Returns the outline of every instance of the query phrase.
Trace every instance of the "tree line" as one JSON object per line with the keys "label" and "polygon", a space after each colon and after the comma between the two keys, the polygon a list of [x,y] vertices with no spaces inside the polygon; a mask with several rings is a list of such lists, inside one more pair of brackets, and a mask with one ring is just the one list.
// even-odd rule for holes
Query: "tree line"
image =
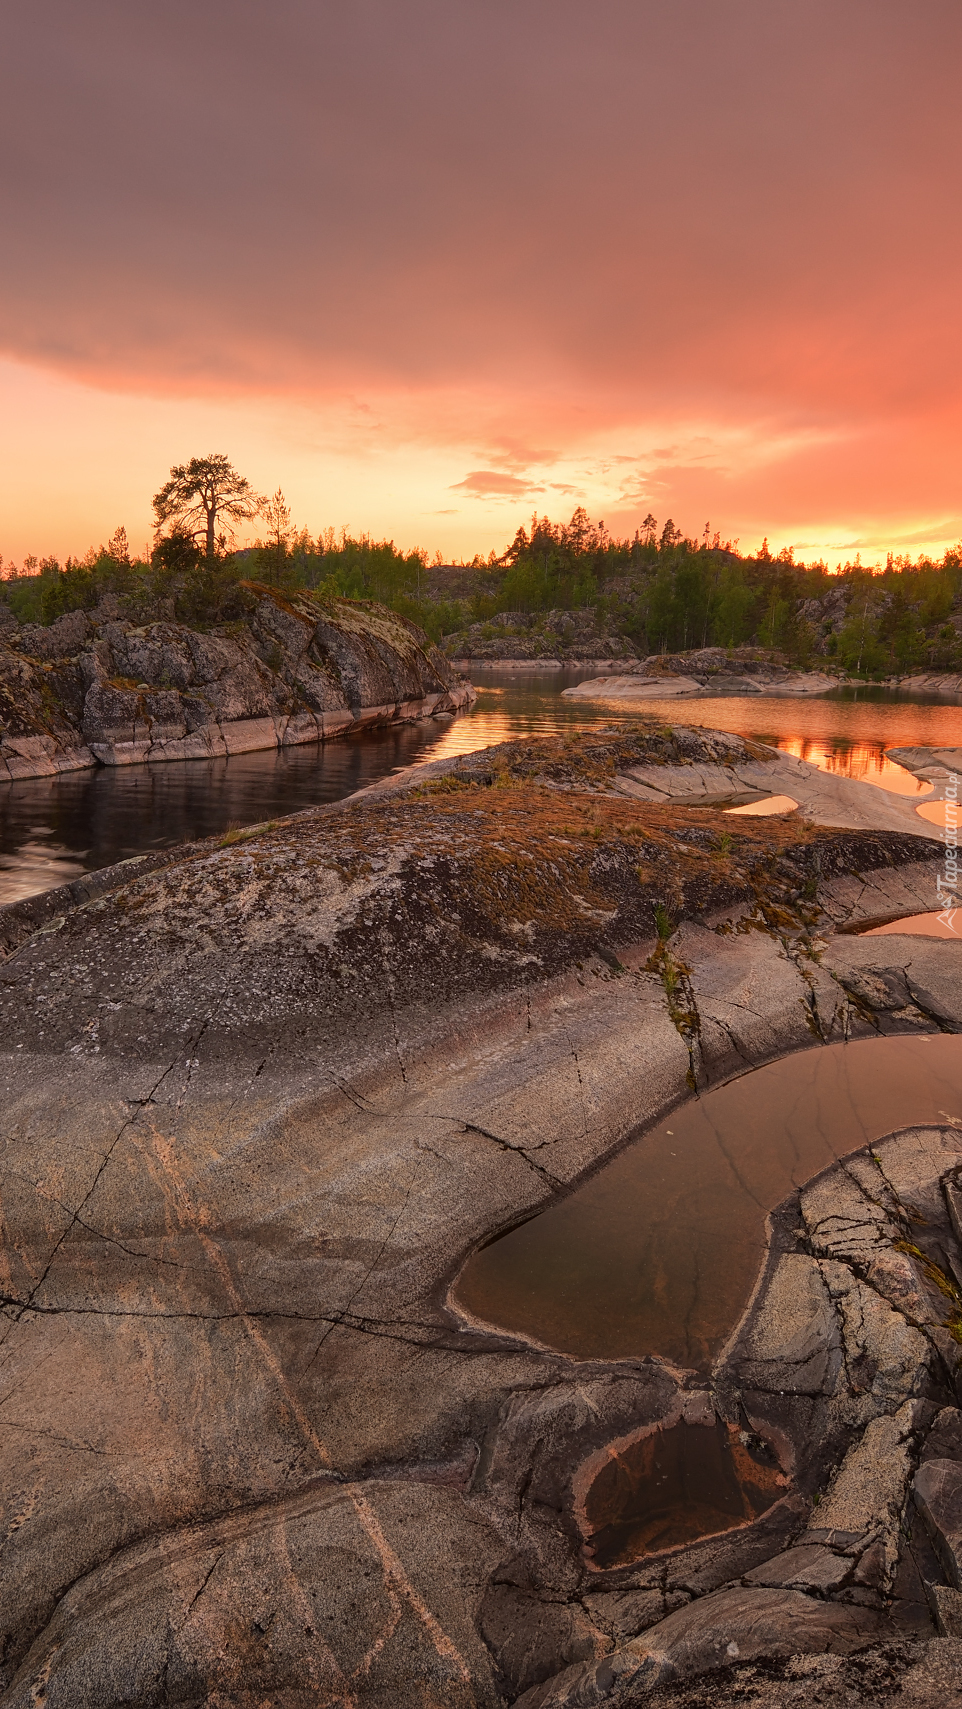
{"label": "tree line", "polygon": [[[590,613],[599,632],[626,637],[645,654],[753,644],[776,649],[798,664],[820,657],[866,678],[919,666],[962,667],[962,646],[952,616],[962,600],[962,547],[937,560],[889,557],[884,569],[868,568],[857,559],[832,574],[825,563],[796,563],[792,549],[744,554],[706,526],[700,539],[687,538],[670,518],[661,526],[650,514],[630,538],[617,538],[578,507],[567,524],[535,515],[502,552],[456,566],[430,563],[424,550],[402,552],[393,542],[326,529],[316,536],[295,527],[283,492],[259,496],[223,455],[214,455],[174,467],[154,499],[155,542],[148,558],[133,559],[124,529],[80,560],[27,560],[20,570],[0,564],[0,592],[20,621],[48,624],[70,609],[92,610],[110,596],[118,612],[142,622],[165,617],[203,628],[245,619],[257,597],[248,583],[382,602],[421,625],[436,642],[461,633],[471,625],[509,616],[516,631],[550,627],[560,613]],[[262,524],[256,544],[238,549],[232,532],[237,522]]]}

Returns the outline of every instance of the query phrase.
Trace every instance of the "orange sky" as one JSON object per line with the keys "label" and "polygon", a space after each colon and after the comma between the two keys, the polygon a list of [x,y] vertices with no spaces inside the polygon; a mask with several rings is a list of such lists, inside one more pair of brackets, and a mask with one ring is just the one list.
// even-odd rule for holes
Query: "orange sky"
{"label": "orange sky", "polygon": [[174,461],[222,449],[262,491],[283,487],[299,524],[364,529],[453,558],[502,547],[533,509],[565,518],[579,502],[616,532],[631,532],[647,510],[699,536],[706,521],[747,548],[794,543],[805,558],[942,550],[962,535],[962,374],[959,307],[962,138],[958,109],[962,12],[950,0],[592,0],[207,0],[132,7],[127,0],[35,0],[5,13],[3,53],[0,314],[0,548],[5,560],[82,551],[124,523],[136,548],[148,539],[151,497]]}

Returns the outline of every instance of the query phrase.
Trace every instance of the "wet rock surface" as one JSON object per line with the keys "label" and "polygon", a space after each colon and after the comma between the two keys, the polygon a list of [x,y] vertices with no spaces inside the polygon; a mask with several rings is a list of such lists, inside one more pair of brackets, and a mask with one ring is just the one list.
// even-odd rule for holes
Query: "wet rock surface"
{"label": "wet rock surface", "polygon": [[327,600],[304,593],[288,595],[253,585],[248,589],[252,610],[248,618],[206,633],[175,623],[155,622],[142,627],[108,614],[69,612],[50,625],[8,629],[0,643],[0,779],[49,775],[96,764],[115,765],[198,758],[316,742],[365,724],[426,717],[471,703],[473,692],[420,630],[373,601]]}
{"label": "wet rock surface", "polygon": [[[949,1207],[962,1164],[962,1130],[951,1123],[892,1135],[800,1191],[776,1214],[759,1289],[708,1380],[650,1357],[580,1362],[464,1321],[450,1305],[450,1282],[475,1246],[555,1199],[696,1084],[816,1041],[847,1036],[962,1028],[962,972],[951,944],[831,936],[831,920],[875,910],[887,884],[927,893],[938,846],[885,833],[841,834],[627,800],[611,787],[630,738],[619,732],[473,757],[419,790],[380,791],[242,838],[181,851],[13,942],[0,976],[3,1012],[2,1549],[4,1584],[0,1702],[12,1709],[132,1704],[454,1706],[666,1702],[693,1677],[721,1703],[748,1666],[787,1703],[810,1663],[829,1664],[837,1702],[857,1673],[921,1691],[948,1666],[952,1587],[912,1486],[936,1513],[939,1468],[956,1454],[960,1250]],[[619,1441],[689,1420],[769,1444],[785,1482],[769,1510],[733,1529],[602,1570],[587,1554],[578,1475]],[[696,1024],[681,1018],[664,979],[658,908],[694,935],[685,962]],[[709,1042],[724,990],[728,1054]],[[640,732],[630,740],[688,744],[698,733]]]}

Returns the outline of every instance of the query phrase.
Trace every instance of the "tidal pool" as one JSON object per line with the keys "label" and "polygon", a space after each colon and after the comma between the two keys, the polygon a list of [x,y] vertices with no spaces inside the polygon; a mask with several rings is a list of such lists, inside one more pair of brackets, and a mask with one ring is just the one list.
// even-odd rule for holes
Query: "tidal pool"
{"label": "tidal pool", "polygon": [[962,1036],[935,1034],[872,1039],[805,1050],[740,1076],[679,1107],[628,1146],[564,1199],[472,1254],[454,1288],[453,1302],[473,1318],[579,1357],[621,1358],[655,1354],[684,1367],[705,1371],[724,1344],[749,1299],[764,1254],[766,1214],[788,1195],[838,1159],[898,1129],[919,1124],[962,1123]]}

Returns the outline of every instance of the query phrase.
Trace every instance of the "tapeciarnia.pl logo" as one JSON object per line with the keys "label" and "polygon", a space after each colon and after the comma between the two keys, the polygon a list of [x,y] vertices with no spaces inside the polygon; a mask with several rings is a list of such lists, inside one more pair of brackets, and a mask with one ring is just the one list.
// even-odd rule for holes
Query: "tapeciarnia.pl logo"
{"label": "tapeciarnia.pl logo", "polygon": [[950,773],[946,782],[944,795],[945,813],[945,826],[940,838],[945,843],[944,880],[940,874],[936,880],[939,905],[942,909],[938,916],[939,921],[954,933],[959,934],[955,921],[960,905],[958,894],[958,826],[959,778],[957,774]]}

